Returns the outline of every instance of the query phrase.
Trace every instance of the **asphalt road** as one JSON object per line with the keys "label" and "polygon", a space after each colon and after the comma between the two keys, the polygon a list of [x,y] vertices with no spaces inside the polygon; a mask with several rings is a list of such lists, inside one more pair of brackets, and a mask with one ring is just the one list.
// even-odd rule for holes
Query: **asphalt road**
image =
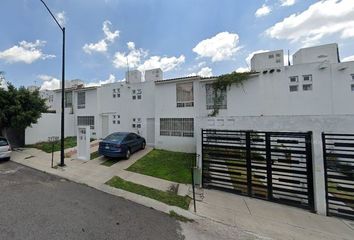
{"label": "asphalt road", "polygon": [[0,162],[0,239],[9,240],[15,239],[38,240],[73,239],[77,240],[84,239],[93,239],[97,240],[104,239],[162,239],[166,240],[173,239],[182,239],[180,223],[165,214],[123,199],[107,194],[86,186],[75,183],[11,162]]}

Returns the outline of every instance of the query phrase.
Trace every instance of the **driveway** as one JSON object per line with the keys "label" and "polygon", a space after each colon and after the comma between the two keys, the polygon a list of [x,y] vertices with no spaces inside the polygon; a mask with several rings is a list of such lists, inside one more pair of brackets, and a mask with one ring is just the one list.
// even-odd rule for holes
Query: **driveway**
{"label": "driveway", "polygon": [[1,195],[0,208],[0,239],[90,239],[184,239],[180,233],[181,228],[179,223],[165,214],[123,199],[110,195],[87,186],[75,183],[11,162],[0,162],[0,191]]}

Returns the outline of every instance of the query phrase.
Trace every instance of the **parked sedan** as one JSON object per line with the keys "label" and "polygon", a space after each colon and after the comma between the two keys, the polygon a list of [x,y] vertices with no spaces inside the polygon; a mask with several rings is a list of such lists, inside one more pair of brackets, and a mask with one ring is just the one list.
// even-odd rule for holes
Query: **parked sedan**
{"label": "parked sedan", "polygon": [[2,137],[0,137],[0,160],[8,160],[10,159],[12,150],[10,144],[6,138]]}
{"label": "parked sedan", "polygon": [[144,138],[134,133],[124,132],[117,132],[111,134],[104,139],[99,144],[99,154],[108,157],[123,157],[129,159],[131,154],[141,149],[144,149],[146,145],[146,142]]}

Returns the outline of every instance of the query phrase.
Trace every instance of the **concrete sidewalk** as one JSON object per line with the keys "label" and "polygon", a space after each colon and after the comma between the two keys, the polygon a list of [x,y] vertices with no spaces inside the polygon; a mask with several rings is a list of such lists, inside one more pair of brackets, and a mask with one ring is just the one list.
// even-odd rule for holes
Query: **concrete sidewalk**
{"label": "concrete sidewalk", "polygon": [[[201,201],[197,201],[197,215],[194,214],[192,210],[188,211],[159,202],[136,194],[113,188],[104,184],[107,181],[114,176],[118,176],[126,180],[164,191],[168,190],[171,186],[177,184],[172,182],[127,171],[125,169],[134,163],[143,156],[153,149],[148,148],[132,155],[130,160],[122,160],[110,167],[107,167],[101,164],[105,159],[101,157],[87,162],[73,159],[66,159],[66,167],[55,169],[50,168],[50,163],[51,155],[36,149],[25,149],[21,151],[14,152],[13,157],[14,161],[36,169],[60,176],[76,182],[83,183],[102,191],[113,194],[155,209],[168,213],[172,210],[184,216],[194,219],[199,219],[204,217],[236,228],[248,233],[256,239],[339,239],[354,240],[354,222],[317,215],[304,210],[256,199],[249,198],[214,190],[201,190],[203,197]],[[183,195],[190,193],[190,186],[186,185],[180,184],[178,194]],[[55,159],[59,159],[59,153],[55,153]]]}

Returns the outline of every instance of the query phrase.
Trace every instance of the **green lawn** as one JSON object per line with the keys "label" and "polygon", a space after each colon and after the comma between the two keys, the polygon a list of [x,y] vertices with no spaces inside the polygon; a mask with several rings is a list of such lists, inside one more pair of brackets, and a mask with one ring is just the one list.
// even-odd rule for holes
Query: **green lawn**
{"label": "green lawn", "polygon": [[119,177],[116,176],[106,182],[107,185],[127,191],[141,195],[150,198],[154,199],[172,206],[176,206],[188,210],[191,199],[187,196],[180,196],[174,193],[170,192],[166,192],[147,187],[142,185],[133,183],[134,182],[126,181],[124,180]]}
{"label": "green lawn", "polygon": [[[36,148],[48,153],[51,153],[52,151],[52,143],[50,142],[41,142],[34,144],[30,145],[26,145],[26,147]],[[64,149],[75,147],[77,144],[77,138],[75,137],[68,137],[64,139]],[[54,152],[59,151],[60,151],[60,141],[58,141],[54,143]]]}
{"label": "green lawn", "polygon": [[129,171],[164,179],[175,182],[184,183],[191,184],[191,168],[192,164],[195,160],[195,154],[184,153],[167,151],[165,150],[157,150],[155,149],[142,158],[132,165],[127,169]]}

